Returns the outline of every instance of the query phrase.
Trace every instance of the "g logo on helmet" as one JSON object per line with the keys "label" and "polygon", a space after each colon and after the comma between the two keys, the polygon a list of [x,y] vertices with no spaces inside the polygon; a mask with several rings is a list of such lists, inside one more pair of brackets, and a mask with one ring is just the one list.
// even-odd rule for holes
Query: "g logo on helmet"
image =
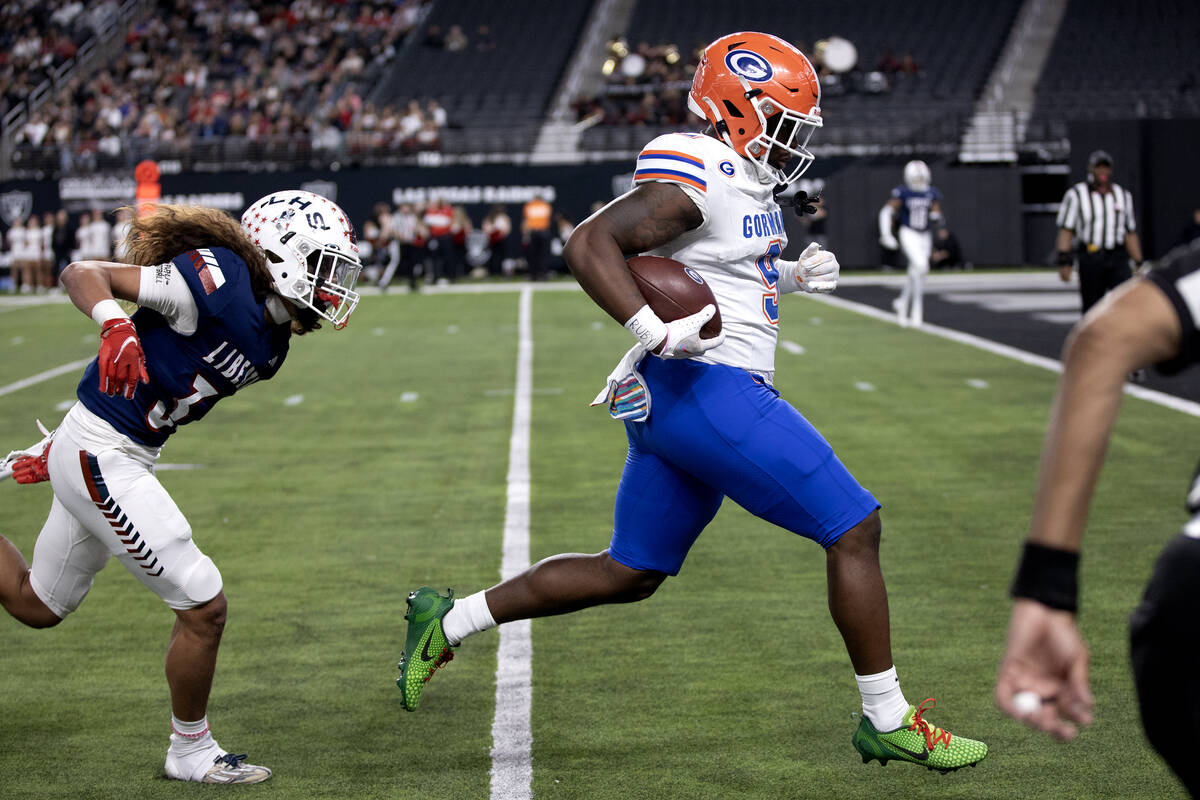
{"label": "g logo on helmet", "polygon": [[764,82],[770,80],[773,75],[773,69],[770,63],[762,56],[752,51],[739,49],[731,51],[725,56],[725,64],[734,74],[742,77],[751,82]]}

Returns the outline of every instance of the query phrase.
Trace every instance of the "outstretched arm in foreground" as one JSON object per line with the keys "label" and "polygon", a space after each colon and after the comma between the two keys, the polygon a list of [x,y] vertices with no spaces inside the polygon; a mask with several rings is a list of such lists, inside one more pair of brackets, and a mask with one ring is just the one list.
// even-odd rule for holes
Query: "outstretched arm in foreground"
{"label": "outstretched arm in foreground", "polygon": [[[1089,506],[1119,409],[1125,377],[1133,369],[1166,360],[1179,352],[1182,325],[1167,296],[1149,281],[1139,280],[1126,284],[1099,304],[1076,326],[1067,343],[1063,371],[1046,435],[1031,530],[1014,590],[1015,600],[1006,649],[996,684],[996,704],[1004,712],[1064,740],[1074,738],[1077,724],[1091,724],[1093,702],[1088,680],[1088,652],[1077,626],[1075,573]],[[1014,698],[1021,692],[1034,692],[1042,701],[1036,709],[1020,708]]]}

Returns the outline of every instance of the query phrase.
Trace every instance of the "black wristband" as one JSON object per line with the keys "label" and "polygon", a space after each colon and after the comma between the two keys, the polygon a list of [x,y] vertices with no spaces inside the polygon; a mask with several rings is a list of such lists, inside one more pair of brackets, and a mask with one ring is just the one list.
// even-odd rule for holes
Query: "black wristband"
{"label": "black wristband", "polygon": [[1048,547],[1032,542],[1026,542],[1010,592],[1013,597],[1031,599],[1055,609],[1077,613],[1078,605],[1078,568],[1080,557],[1078,552]]}
{"label": "black wristband", "polygon": [[1071,266],[1073,263],[1072,255],[1070,251],[1058,251],[1056,262],[1058,266]]}

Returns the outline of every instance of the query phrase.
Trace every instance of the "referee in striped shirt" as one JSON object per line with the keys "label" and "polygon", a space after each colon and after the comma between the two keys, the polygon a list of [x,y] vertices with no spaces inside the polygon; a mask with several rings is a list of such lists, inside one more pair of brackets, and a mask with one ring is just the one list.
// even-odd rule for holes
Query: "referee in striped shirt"
{"label": "referee in striped shirt", "polygon": [[1078,261],[1082,310],[1084,314],[1109,291],[1131,276],[1130,260],[1139,267],[1143,259],[1140,241],[1136,229],[1132,194],[1112,181],[1112,158],[1106,151],[1098,150],[1089,155],[1087,180],[1077,183],[1066,192],[1058,212],[1057,261],[1062,281],[1069,282],[1074,258],[1072,250],[1073,240],[1078,242]]}

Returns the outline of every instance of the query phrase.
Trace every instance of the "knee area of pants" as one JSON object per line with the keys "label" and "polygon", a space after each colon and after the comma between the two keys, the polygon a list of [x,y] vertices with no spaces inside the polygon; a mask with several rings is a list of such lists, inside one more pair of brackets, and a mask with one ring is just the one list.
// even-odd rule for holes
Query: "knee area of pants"
{"label": "knee area of pants", "polygon": [[204,556],[191,571],[184,580],[181,587],[185,596],[197,606],[207,602],[215,602],[215,599],[220,599],[223,608],[225,604],[222,592],[223,580],[219,570],[209,557]]}

